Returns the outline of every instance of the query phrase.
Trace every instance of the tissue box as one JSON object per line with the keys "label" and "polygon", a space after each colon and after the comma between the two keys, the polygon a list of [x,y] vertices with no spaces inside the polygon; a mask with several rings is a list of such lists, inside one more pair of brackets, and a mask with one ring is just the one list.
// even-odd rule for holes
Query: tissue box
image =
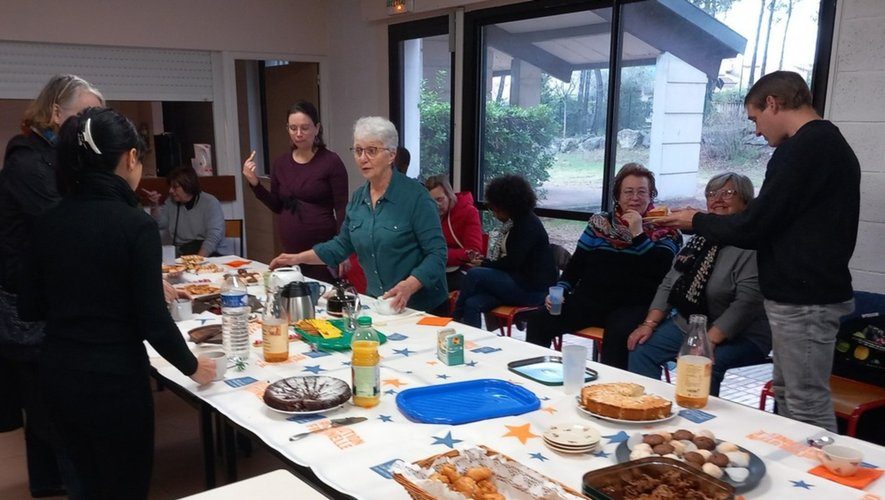
{"label": "tissue box", "polygon": [[464,364],[464,338],[462,334],[456,333],[453,328],[445,328],[437,332],[438,339],[437,350],[437,355],[438,359],[447,365],[455,365]]}

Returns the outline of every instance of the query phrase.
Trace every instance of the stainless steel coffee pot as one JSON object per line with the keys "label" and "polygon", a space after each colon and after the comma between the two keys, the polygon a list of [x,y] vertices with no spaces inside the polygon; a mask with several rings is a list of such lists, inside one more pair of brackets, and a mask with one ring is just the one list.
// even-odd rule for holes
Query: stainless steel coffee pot
{"label": "stainless steel coffee pot", "polygon": [[283,308],[288,311],[290,325],[295,323],[303,319],[311,319],[315,318],[315,308],[311,299],[311,291],[306,282],[290,282],[282,288],[281,297]]}

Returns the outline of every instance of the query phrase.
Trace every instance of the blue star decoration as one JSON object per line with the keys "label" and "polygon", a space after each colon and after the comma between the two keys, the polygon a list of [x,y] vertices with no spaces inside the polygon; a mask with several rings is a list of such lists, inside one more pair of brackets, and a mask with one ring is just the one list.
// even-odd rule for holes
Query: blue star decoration
{"label": "blue star decoration", "polygon": [[349,366],[351,365],[351,362],[349,361],[342,361],[342,365]]}
{"label": "blue star decoration", "polygon": [[444,380],[449,378],[449,376],[445,374],[440,374],[435,376],[438,378]]}
{"label": "blue star decoration", "polygon": [[789,482],[793,483],[793,487],[802,488],[809,490],[813,487],[814,487],[814,485],[807,483],[806,483],[802,480],[797,481],[791,480]]}
{"label": "blue star decoration", "polygon": [[536,459],[542,462],[545,461],[549,460],[549,458],[545,457],[542,453],[538,452],[539,453],[530,453],[530,457],[533,459]]}
{"label": "blue star decoration", "polygon": [[608,453],[602,450],[592,454],[595,456],[601,458],[608,458],[610,455],[610,453]]}
{"label": "blue star decoration", "polygon": [[405,339],[408,338],[408,337],[400,333],[393,333],[395,334],[388,335],[387,338],[389,340],[396,341],[400,341]]}
{"label": "blue star decoration", "polygon": [[601,436],[610,440],[609,441],[608,444],[614,443],[618,443],[626,441],[630,438],[624,431],[621,431],[616,434]]}
{"label": "blue star decoration", "polygon": [[484,347],[477,348],[472,350],[472,352],[477,353],[487,354],[497,352],[503,350],[500,348],[493,348],[488,346],[484,346]]}
{"label": "blue star decoration", "polygon": [[476,361],[471,361],[466,363],[465,362],[465,366],[474,367],[478,364],[477,363]]}
{"label": "blue star decoration", "polygon": [[315,374],[319,374],[320,372],[325,371],[327,371],[319,366],[321,365],[314,365],[312,366],[305,366],[303,371],[306,372],[310,372]]}
{"label": "blue star decoration", "polygon": [[391,395],[395,395],[397,392],[397,391],[393,389],[388,389],[390,390],[385,391],[385,394]]}
{"label": "blue star decoration", "polygon": [[451,430],[446,435],[446,436],[441,438],[433,436],[434,442],[431,444],[434,445],[440,444],[450,447],[448,448],[453,448],[456,443],[462,442],[462,440],[456,439],[452,437]]}
{"label": "blue star decoration", "polygon": [[415,354],[415,351],[412,351],[407,348],[403,348],[405,349],[395,349],[392,351],[396,354],[399,354],[407,357],[411,354]]}
{"label": "blue star decoration", "polygon": [[378,418],[380,421],[385,422],[392,422],[392,417],[387,415],[379,415]]}
{"label": "blue star decoration", "polygon": [[540,399],[544,401],[550,401],[548,400],[552,399],[546,396],[545,396]]}

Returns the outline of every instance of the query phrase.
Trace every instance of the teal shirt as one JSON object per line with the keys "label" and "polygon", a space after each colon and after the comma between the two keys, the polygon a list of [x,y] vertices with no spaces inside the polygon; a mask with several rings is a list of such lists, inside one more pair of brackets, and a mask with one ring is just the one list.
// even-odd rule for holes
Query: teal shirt
{"label": "teal shirt", "polygon": [[389,186],[372,210],[369,182],[354,192],[347,207],[345,219],[338,235],[331,240],[316,245],[312,248],[326,265],[334,266],[345,260],[355,251],[366,276],[368,295],[379,297],[412,274],[423,286],[409,300],[408,307],[424,311],[432,310],[444,302],[448,294],[445,276],[447,249],[436,205],[423,185],[394,170]]}

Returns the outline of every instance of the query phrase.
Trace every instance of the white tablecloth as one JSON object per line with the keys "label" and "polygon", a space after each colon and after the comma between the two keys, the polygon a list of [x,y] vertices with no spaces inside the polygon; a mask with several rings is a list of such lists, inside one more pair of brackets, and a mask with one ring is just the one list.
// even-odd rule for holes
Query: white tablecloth
{"label": "white tablecloth", "polygon": [[[554,353],[547,349],[459,324],[449,324],[466,337],[465,365],[447,366],[436,359],[436,327],[416,325],[420,317],[413,316],[375,327],[390,339],[381,348],[382,403],[370,410],[349,405],[319,416],[295,417],[270,410],[261,399],[266,384],[291,375],[324,374],[350,382],[350,353],[314,353],[302,342],[290,343],[290,360],[284,363],[265,363],[257,347],[244,370],[229,369],[225,381],[201,388],[168,364],[155,360],[160,374],[193,392],[238,425],[248,429],[294,463],[311,468],[319,478],[337,490],[358,498],[409,498],[405,490],[391,479],[390,467],[398,461],[413,462],[458,447],[484,445],[505,454],[579,491],[584,472],[616,464],[615,449],[629,434],[652,428],[711,430],[717,438],[736,443],[761,457],[768,471],[758,486],[744,496],[748,498],[880,499],[885,495],[885,478],[878,479],[863,491],[844,486],[807,472],[817,465],[804,442],[807,437],[826,433],[822,429],[713,397],[704,411],[714,418],[698,424],[681,416],[655,427],[607,422],[579,413],[574,395],[566,396],[561,387],[543,385],[508,371],[508,362]],[[408,421],[397,408],[395,394],[409,388],[481,378],[506,379],[535,393],[541,400],[541,409],[529,413],[454,426],[421,424]],[[566,422],[590,423],[599,429],[603,437],[601,450],[591,455],[562,455],[544,446],[541,435],[549,425]],[[593,362],[587,364],[599,372],[599,382],[631,381],[643,384],[649,392],[674,400],[674,386]],[[328,423],[325,417],[367,416],[369,421],[314,434],[292,444],[288,436]],[[885,447],[838,435],[836,442],[861,449],[867,465],[885,467]],[[183,333],[203,323],[220,323],[220,318],[207,315],[179,324]],[[390,318],[376,315],[370,310],[365,312],[382,322]],[[220,347],[195,347],[195,352]]]}

